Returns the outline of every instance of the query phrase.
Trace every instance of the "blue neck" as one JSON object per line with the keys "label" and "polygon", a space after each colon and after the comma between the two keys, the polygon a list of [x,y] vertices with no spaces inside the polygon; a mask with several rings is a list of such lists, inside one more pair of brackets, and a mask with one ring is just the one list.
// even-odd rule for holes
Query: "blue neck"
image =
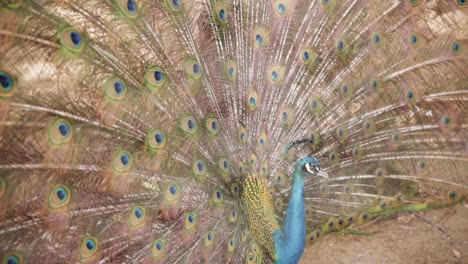
{"label": "blue neck", "polygon": [[276,263],[280,264],[291,263],[298,263],[302,255],[304,249],[306,236],[305,219],[304,199],[303,195],[304,191],[304,176],[301,169],[303,164],[298,163],[295,170],[294,174],[291,197],[289,201],[285,221],[282,230],[276,230],[273,234],[277,259]]}

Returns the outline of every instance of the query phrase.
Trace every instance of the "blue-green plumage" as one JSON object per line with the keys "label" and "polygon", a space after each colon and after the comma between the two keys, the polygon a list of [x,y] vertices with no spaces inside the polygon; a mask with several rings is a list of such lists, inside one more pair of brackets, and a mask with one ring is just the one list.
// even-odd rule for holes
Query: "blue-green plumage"
{"label": "blue-green plumage", "polygon": [[314,157],[306,157],[297,162],[295,168],[291,192],[291,197],[289,200],[284,223],[282,229],[278,230],[273,233],[274,240],[277,257],[276,263],[281,264],[298,263],[303,253],[306,237],[306,221],[304,199],[304,182],[305,174],[315,174],[320,172],[320,164]]}
{"label": "blue-green plumage", "polygon": [[312,1],[290,0],[109,0],[52,1],[38,0],[0,0],[0,262],[45,262],[122,263],[258,263],[263,262],[298,263],[307,242],[377,217],[405,211],[418,211],[451,206],[466,200],[468,151],[467,38],[465,24],[468,10],[464,1],[383,0],[332,0]]}

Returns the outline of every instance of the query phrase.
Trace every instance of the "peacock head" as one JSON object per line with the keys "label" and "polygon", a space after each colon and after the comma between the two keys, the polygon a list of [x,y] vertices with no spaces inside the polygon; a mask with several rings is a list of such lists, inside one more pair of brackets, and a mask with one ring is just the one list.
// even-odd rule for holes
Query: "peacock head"
{"label": "peacock head", "polygon": [[303,158],[298,162],[296,166],[296,170],[300,170],[303,174],[303,175],[320,176],[326,178],[328,178],[328,174],[326,172],[322,171],[319,161],[315,158],[310,156],[306,156],[308,157]]}

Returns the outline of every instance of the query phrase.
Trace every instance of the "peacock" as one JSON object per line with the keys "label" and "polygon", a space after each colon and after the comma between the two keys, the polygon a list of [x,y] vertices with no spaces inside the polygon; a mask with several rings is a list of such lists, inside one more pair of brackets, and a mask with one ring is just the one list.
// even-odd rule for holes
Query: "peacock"
{"label": "peacock", "polygon": [[298,263],[306,247],[325,236],[340,233],[365,233],[359,227],[375,219],[385,219],[403,212],[418,212],[449,207],[466,202],[468,191],[468,12],[466,0],[58,0],[0,0],[0,260],[8,264],[33,263]]}

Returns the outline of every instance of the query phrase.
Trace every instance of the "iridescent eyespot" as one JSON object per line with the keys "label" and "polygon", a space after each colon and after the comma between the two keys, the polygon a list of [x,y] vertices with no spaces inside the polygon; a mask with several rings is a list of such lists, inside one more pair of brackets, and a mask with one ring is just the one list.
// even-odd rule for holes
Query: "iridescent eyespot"
{"label": "iridescent eyespot", "polygon": [[164,147],[164,146],[166,142],[166,138],[164,134],[159,130],[155,129],[151,129],[148,133],[147,135],[146,142],[148,149],[151,152],[156,152]]}
{"label": "iridescent eyespot", "polygon": [[420,4],[421,2],[421,0],[409,0],[409,1],[412,6],[416,6]]}
{"label": "iridescent eyespot", "polygon": [[83,39],[81,35],[78,31],[71,27],[67,27],[61,30],[59,40],[62,46],[64,46],[67,50],[72,52],[77,53],[81,52],[84,48],[85,44]]}
{"label": "iridescent eyespot", "polygon": [[252,90],[249,90],[247,97],[247,105],[250,110],[255,110],[259,104],[259,101],[257,92],[255,90],[251,89]]}
{"label": "iridescent eyespot", "polygon": [[10,254],[6,254],[2,259],[2,263],[9,264],[23,264],[23,257],[20,255],[16,253],[8,253]]}
{"label": "iridescent eyespot", "polygon": [[462,52],[462,48],[463,48],[461,43],[458,41],[456,41],[452,43],[451,48],[451,52],[455,55],[457,55],[461,53]]}
{"label": "iridescent eyespot", "polygon": [[268,37],[266,31],[262,28],[258,28],[254,30],[253,38],[254,44],[257,47],[264,47],[268,42]]}
{"label": "iridescent eyespot", "polygon": [[306,65],[312,65],[315,61],[317,57],[316,53],[311,49],[309,48],[305,48],[301,50],[300,55],[301,62]]}
{"label": "iridescent eyespot", "polygon": [[269,70],[269,79],[274,83],[279,83],[283,80],[284,70],[280,65],[273,65]]}
{"label": "iridescent eyespot", "polygon": [[60,145],[66,144],[66,143],[70,142],[73,136],[73,131],[72,127],[70,123],[64,119],[60,118],[53,120],[51,124],[48,129],[48,138],[50,143],[57,146]]}
{"label": "iridescent eyespot", "polygon": [[282,200],[279,198],[275,200],[275,209],[279,212],[281,212],[283,209],[284,204]]}
{"label": "iridescent eyespot", "polygon": [[346,51],[348,46],[347,45],[346,41],[342,39],[338,39],[335,46],[338,53],[340,54]]}
{"label": "iridescent eyespot", "polygon": [[206,118],[204,123],[204,127],[207,132],[212,136],[216,136],[219,133],[220,129],[219,121],[215,118]]}
{"label": "iridescent eyespot", "polygon": [[131,154],[123,150],[118,150],[115,155],[112,163],[113,169],[115,172],[119,172],[120,173],[129,171],[131,167],[132,163],[132,158]]}
{"label": "iridescent eyespot", "polygon": [[181,11],[182,7],[181,0],[166,0],[166,3],[169,8],[170,11],[172,11],[176,12]]}
{"label": "iridescent eyespot", "polygon": [[164,197],[166,201],[171,202],[176,201],[181,198],[180,191],[180,187],[179,185],[174,183],[169,183],[171,184],[167,184],[165,188]]}
{"label": "iridescent eyespot", "polygon": [[454,202],[460,200],[458,199],[462,197],[460,196],[459,196],[457,192],[452,190],[453,191],[449,191],[447,194],[447,197],[450,202]]}
{"label": "iridescent eyespot", "polygon": [[239,127],[237,131],[238,140],[241,144],[245,144],[247,141],[247,133],[246,129],[242,126],[239,126]]}
{"label": "iridescent eyespot", "polygon": [[236,80],[237,72],[237,65],[236,61],[232,60],[228,60],[225,65],[225,73],[227,77],[230,81],[234,81]]}
{"label": "iridescent eyespot", "polygon": [[56,209],[64,207],[69,204],[70,200],[70,191],[66,186],[59,184],[54,187],[49,194],[48,199],[48,204],[51,210],[52,209]]}
{"label": "iridescent eyespot", "polygon": [[311,131],[308,136],[309,142],[311,143],[315,146],[319,144],[321,139],[320,138],[320,134],[316,131]]}
{"label": "iridescent eyespot", "polygon": [[417,98],[418,100],[416,93],[411,89],[405,89],[404,92],[404,96],[403,100],[408,103],[413,103],[417,102]]}
{"label": "iridescent eyespot", "polygon": [[197,226],[197,217],[196,213],[192,212],[187,212],[185,215],[184,227],[185,231],[187,231],[191,232],[195,231],[195,230]]}
{"label": "iridescent eyespot", "polygon": [[292,109],[292,108],[287,107],[280,110],[280,120],[283,124],[284,125],[288,125],[292,124],[294,117],[294,113]]}
{"label": "iridescent eyespot", "polygon": [[331,152],[329,155],[329,161],[333,164],[335,164],[339,162],[339,154],[335,152]]}
{"label": "iridescent eyespot", "polygon": [[145,208],[141,206],[137,206],[131,209],[133,210],[130,211],[129,220],[129,224],[133,227],[142,225],[145,221]]}
{"label": "iridescent eyespot", "polygon": [[321,4],[326,7],[328,7],[332,1],[333,0],[321,0]]}
{"label": "iridescent eyespot", "polygon": [[96,254],[97,250],[98,252],[99,245],[97,239],[92,237],[85,237],[87,238],[83,239],[80,249],[80,254],[82,258],[89,258]]}
{"label": "iridescent eyespot", "polygon": [[119,8],[126,16],[130,18],[134,18],[137,17],[138,13],[138,3],[134,0],[118,0],[117,3],[119,7]]}
{"label": "iridescent eyespot", "polygon": [[309,109],[311,112],[316,114],[321,112],[323,105],[320,98],[315,96],[313,96],[310,100],[309,105]]}
{"label": "iridescent eyespot", "polygon": [[409,36],[409,42],[411,46],[416,48],[417,47],[421,46],[423,42],[423,38],[418,34],[416,33],[414,33]]}
{"label": "iridescent eyespot", "polygon": [[251,264],[255,263],[255,258],[253,254],[251,253],[249,253],[246,257],[246,262],[250,264],[253,263]]}
{"label": "iridescent eyespot", "polygon": [[425,161],[421,160],[419,162],[418,160],[417,166],[418,164],[418,168],[421,170],[424,170],[426,167],[426,165]]}
{"label": "iridescent eyespot", "polygon": [[361,214],[360,217],[361,220],[366,220],[370,217],[369,216],[367,212],[365,212]]}
{"label": "iridescent eyespot", "polygon": [[124,99],[126,94],[127,94],[127,89],[125,83],[120,79],[115,77],[111,77],[105,82],[104,87],[104,93],[105,97],[113,101],[120,101]]}
{"label": "iridescent eyespot", "polygon": [[228,247],[227,248],[229,254],[233,254],[234,250],[235,252],[236,247],[235,238],[230,238],[227,243]]}
{"label": "iridescent eyespot", "polygon": [[239,187],[237,183],[233,183],[231,186],[231,191],[234,195],[238,195],[239,193]]}
{"label": "iridescent eyespot", "polygon": [[213,189],[212,196],[212,200],[215,205],[220,205],[223,201],[223,193],[221,189],[217,187]]}
{"label": "iridescent eyespot", "polygon": [[154,259],[159,260],[163,259],[165,256],[168,249],[166,248],[168,247],[166,241],[163,239],[158,239],[154,241],[151,248],[151,255]]}
{"label": "iridescent eyespot", "polygon": [[230,164],[229,160],[225,159],[226,158],[221,158],[220,160],[219,158],[218,164],[219,168],[224,172],[226,173],[229,172],[230,168]]}
{"label": "iridescent eyespot", "polygon": [[227,6],[221,1],[217,1],[216,3],[215,1],[215,6],[214,11],[216,20],[223,25],[227,23],[228,21],[228,15]]}
{"label": "iridescent eyespot", "polygon": [[204,244],[205,248],[211,249],[214,248],[214,240],[215,240],[214,236],[214,232],[211,230],[210,230],[205,233],[205,239]]}
{"label": "iridescent eyespot", "polygon": [[372,34],[372,40],[374,45],[378,47],[382,45],[382,37],[380,33],[376,32]]}
{"label": "iridescent eyespot", "polygon": [[262,149],[266,147],[267,143],[267,136],[265,132],[262,132],[259,136],[258,140],[258,144],[261,149],[262,147]]}
{"label": "iridescent eyespot", "polygon": [[197,123],[193,116],[189,115],[181,119],[181,121],[180,125],[183,131],[189,134],[195,134],[197,130]]}
{"label": "iridescent eyespot", "polygon": [[284,0],[277,0],[275,3],[275,9],[276,13],[280,16],[284,16],[290,14],[291,4],[288,2]]}
{"label": "iridescent eyespot", "polygon": [[402,141],[402,136],[400,132],[393,132],[390,138],[391,142],[392,143],[397,145],[401,143]]}
{"label": "iridescent eyespot", "polygon": [[229,222],[231,223],[235,223],[237,220],[237,211],[234,209],[232,209],[229,215]]}
{"label": "iridescent eyespot", "polygon": [[147,87],[151,90],[157,89],[163,87],[167,82],[167,80],[165,72],[160,67],[156,66],[153,65],[148,68],[145,75],[145,82]]}
{"label": "iridescent eyespot", "polygon": [[466,5],[466,0],[456,0],[458,5],[462,7],[465,7]]}
{"label": "iridescent eyespot", "polygon": [[240,160],[237,164],[237,171],[239,174],[243,174],[245,170],[245,166],[243,162],[241,161]]}
{"label": "iridescent eyespot", "polygon": [[196,177],[197,176],[204,176],[206,172],[206,165],[204,161],[200,160],[196,160],[193,164],[192,166],[192,170]]}
{"label": "iridescent eyespot", "polygon": [[0,98],[5,97],[11,97],[15,91],[16,89],[16,81],[13,77],[13,76],[8,73],[8,72],[0,70],[0,88],[1,86],[0,94]]}
{"label": "iridescent eyespot", "polygon": [[341,91],[343,95],[343,96],[348,97],[352,95],[353,90],[351,86],[346,83],[343,83],[341,86]]}
{"label": "iridescent eyespot", "polygon": [[200,79],[200,78],[202,75],[202,68],[198,61],[194,59],[190,59],[185,62],[185,70],[187,74],[191,77],[195,79]]}
{"label": "iridescent eyespot", "polygon": [[336,131],[336,133],[337,137],[341,140],[339,141],[343,141],[346,137],[346,129],[342,127],[338,127]]}
{"label": "iridescent eyespot", "polygon": [[362,156],[362,150],[360,146],[355,146],[352,151],[353,157],[356,159],[360,159]]}

